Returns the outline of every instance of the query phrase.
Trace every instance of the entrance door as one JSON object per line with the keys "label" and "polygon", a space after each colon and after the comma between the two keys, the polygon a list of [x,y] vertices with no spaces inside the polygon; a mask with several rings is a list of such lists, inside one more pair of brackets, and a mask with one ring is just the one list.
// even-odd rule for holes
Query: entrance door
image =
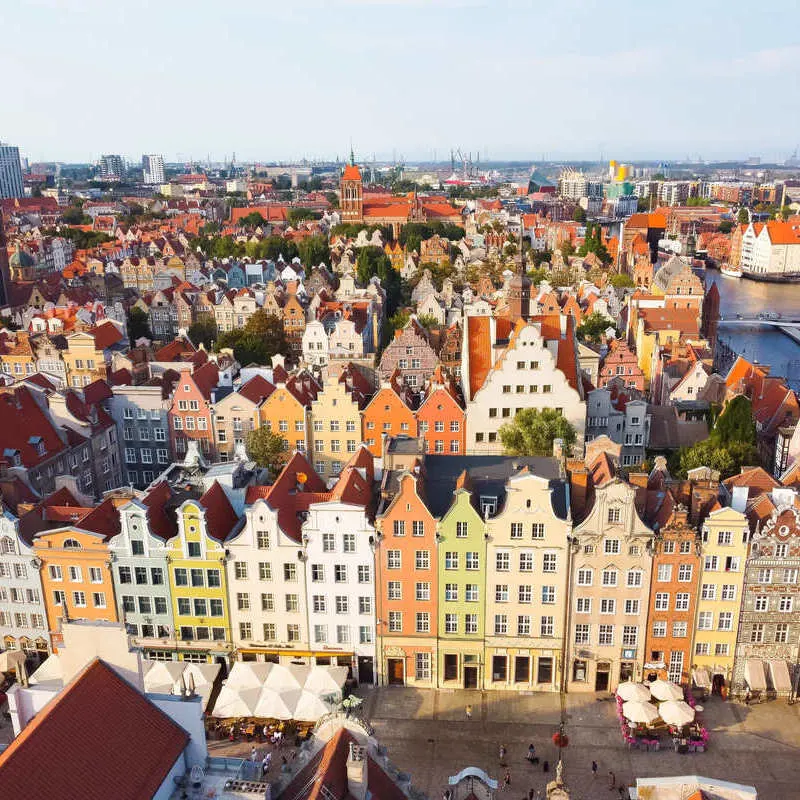
{"label": "entrance door", "polygon": [[624,682],[629,681],[633,679],[633,662],[622,662],[620,666],[620,682]]}
{"label": "entrance door", "polygon": [[[374,666],[372,657],[360,657],[358,659],[358,670],[359,684],[374,684]],[[401,670],[402,668],[402,660],[401,662]]]}
{"label": "entrance door", "polygon": [[445,654],[444,659],[444,681],[452,681],[458,679],[458,654]]}
{"label": "entrance door", "polygon": [[608,691],[609,687],[610,665],[607,663],[601,663],[597,665],[595,687],[595,691]]}
{"label": "entrance door", "polygon": [[478,685],[478,667],[473,665],[474,666],[464,665],[464,689],[477,689]]}
{"label": "entrance door", "polygon": [[388,661],[388,681],[389,685],[404,685],[404,664],[403,659],[395,658],[390,658]]}
{"label": "entrance door", "polygon": [[526,656],[515,656],[514,677],[514,681],[518,683],[525,683],[529,682],[530,672],[530,659]]}

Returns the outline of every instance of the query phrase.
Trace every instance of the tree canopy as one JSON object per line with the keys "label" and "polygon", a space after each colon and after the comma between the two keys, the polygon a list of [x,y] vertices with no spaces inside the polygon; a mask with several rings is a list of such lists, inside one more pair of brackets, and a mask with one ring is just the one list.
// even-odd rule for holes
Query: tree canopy
{"label": "tree canopy", "polygon": [[586,212],[581,205],[576,205],[574,209],[572,217],[574,221],[581,223],[586,222],[587,217]]}
{"label": "tree canopy", "polygon": [[577,438],[576,430],[560,412],[551,408],[538,409],[522,409],[517,412],[512,422],[502,425],[499,431],[501,440],[507,455],[532,456],[551,456],[554,439],[562,439],[564,453],[569,453]]}
{"label": "tree canopy", "polygon": [[244,328],[222,333],[218,337],[216,345],[217,351],[226,348],[232,348],[236,359],[242,366],[252,363],[263,365],[268,365],[271,361],[272,356],[278,354],[287,355],[289,351],[288,343],[284,333],[282,320],[278,317],[267,313],[262,309],[258,309],[249,319]]}
{"label": "tree canopy", "polygon": [[130,308],[127,321],[128,338],[132,345],[138,339],[143,337],[149,339],[153,338],[150,326],[148,313],[137,307]]}
{"label": "tree canopy", "polygon": [[239,226],[244,227],[257,227],[266,223],[266,220],[262,214],[258,211],[254,211],[242,217],[238,221]]}
{"label": "tree canopy", "polygon": [[605,245],[602,241],[602,230],[599,224],[586,223],[586,232],[583,243],[578,250],[578,255],[584,257],[589,253],[593,253],[605,264],[609,264],[612,260]]}
{"label": "tree canopy", "polygon": [[583,318],[576,332],[578,339],[598,344],[602,341],[606,330],[611,327],[617,330],[613,322],[599,312],[595,312]]}
{"label": "tree canopy", "polygon": [[402,288],[400,275],[393,267],[389,258],[380,247],[367,246],[360,249],[356,260],[356,272],[359,283],[367,285],[373,276],[377,276],[381,282],[381,286],[386,290],[388,311],[390,314],[394,313],[401,300]]}
{"label": "tree canopy", "polygon": [[297,245],[298,254],[304,266],[309,269],[322,263],[330,266],[330,251],[326,237],[319,235],[313,235],[300,240]]}
{"label": "tree canopy", "polygon": [[260,467],[268,469],[274,478],[279,473],[286,460],[288,451],[284,449],[283,439],[267,427],[263,426],[249,433],[246,442],[246,449],[248,457],[257,463]]}
{"label": "tree canopy", "polygon": [[84,225],[92,223],[92,218],[82,212],[83,211],[81,207],[73,205],[65,209],[61,214],[61,218],[67,225]]}
{"label": "tree canopy", "polygon": [[211,318],[206,317],[198,320],[190,325],[188,329],[188,335],[190,340],[196,347],[202,343],[206,349],[210,349],[213,342],[217,340],[218,332],[216,322]]}
{"label": "tree canopy", "polygon": [[743,207],[739,209],[737,216],[737,222],[741,225],[745,225],[749,223],[749,212],[747,208]]}
{"label": "tree canopy", "polygon": [[437,234],[442,237],[452,240],[460,241],[465,235],[464,229],[457,225],[438,221],[421,223],[417,222],[409,223],[403,227],[400,234],[399,241],[409,252],[414,250],[419,254],[421,241],[428,239]]}
{"label": "tree canopy", "polygon": [[609,282],[615,289],[626,288],[633,288],[635,285],[631,276],[627,273],[617,273],[609,277]]}
{"label": "tree canopy", "polygon": [[316,212],[311,209],[299,207],[293,207],[288,209],[286,214],[288,223],[293,227],[297,227],[298,223],[303,221],[319,219],[322,215],[318,212]]}

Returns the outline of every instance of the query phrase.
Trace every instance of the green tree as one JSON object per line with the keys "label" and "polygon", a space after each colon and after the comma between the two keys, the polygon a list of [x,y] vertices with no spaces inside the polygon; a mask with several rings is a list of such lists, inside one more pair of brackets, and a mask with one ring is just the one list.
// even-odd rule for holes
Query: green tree
{"label": "green tree", "polygon": [[152,339],[153,337],[150,329],[149,318],[148,314],[138,307],[133,307],[128,314],[127,322],[128,338],[131,343],[142,337]]}
{"label": "green tree", "polygon": [[210,349],[213,343],[217,339],[218,333],[216,322],[211,318],[206,317],[191,324],[188,329],[188,334],[189,338],[194,345],[198,346],[202,343],[206,349]]}
{"label": "green tree", "polygon": [[749,223],[749,213],[747,208],[743,207],[739,209],[737,216],[737,222],[741,225],[745,225]]}
{"label": "green tree", "polygon": [[82,225],[91,224],[92,220],[89,216],[84,214],[81,207],[77,206],[70,206],[61,213],[61,218],[67,225]]}
{"label": "green tree", "polygon": [[339,199],[337,193],[333,191],[329,191],[324,193],[327,200],[334,209],[339,207]]}
{"label": "green tree", "polygon": [[717,230],[722,233],[727,234],[731,232],[734,224],[731,220],[722,219],[719,224]]}
{"label": "green tree", "polygon": [[706,198],[694,197],[689,197],[686,202],[686,205],[690,207],[702,207],[710,205],[710,200]]}
{"label": "green tree", "polygon": [[575,429],[561,413],[552,408],[536,409],[525,408],[518,411],[512,422],[502,425],[499,432],[505,451],[508,455],[531,456],[552,456],[553,442],[556,438],[563,440],[564,453],[569,453],[577,438]]}
{"label": "green tree", "polygon": [[599,344],[602,340],[606,330],[610,327],[616,329],[614,323],[605,316],[597,312],[595,312],[584,317],[576,332],[578,339]]}
{"label": "green tree", "polygon": [[286,461],[288,451],[284,449],[282,438],[263,425],[248,434],[246,442],[246,451],[249,458],[254,461],[261,467],[269,470],[273,477],[277,476]]}
{"label": "green tree", "polygon": [[297,246],[299,256],[303,265],[309,269],[322,263],[330,265],[330,253],[327,238],[320,235],[313,235],[300,240]]}
{"label": "green tree", "polygon": [[289,225],[296,228],[299,223],[304,221],[318,219],[321,215],[308,208],[294,207],[288,209],[286,214]]}
{"label": "green tree", "polygon": [[404,309],[402,309],[395,312],[392,316],[388,318],[388,327],[391,332],[404,328],[410,318],[410,312]]}
{"label": "green tree", "polygon": [[575,222],[581,223],[585,223],[587,218],[586,211],[580,205],[576,205],[572,217]]}
{"label": "green tree", "polygon": [[402,291],[401,280],[399,274],[392,266],[389,258],[380,247],[367,246],[360,249],[356,261],[356,271],[359,282],[365,286],[374,275],[380,279],[382,287],[386,290],[388,311],[391,315],[397,308],[400,302]]}
{"label": "green tree", "polygon": [[238,225],[242,227],[257,227],[265,224],[266,220],[262,214],[258,211],[254,211],[242,217],[238,221]]}
{"label": "green tree", "polygon": [[575,254],[575,248],[571,241],[565,241],[559,246],[559,250],[565,263],[567,263],[570,257]]}
{"label": "green tree", "polygon": [[634,282],[630,275],[626,273],[618,273],[613,275],[609,278],[609,282],[615,289],[630,288],[635,286]]}
{"label": "green tree", "polygon": [[278,354],[287,355],[289,351],[288,343],[284,333],[282,320],[277,316],[269,314],[262,309],[258,309],[250,318],[243,329],[238,329],[220,334],[216,346],[218,351],[224,348],[232,348],[236,359],[240,364],[245,365],[253,363],[261,365],[269,364],[273,355]]}
{"label": "green tree", "polygon": [[586,227],[586,232],[583,243],[577,252],[579,256],[584,257],[589,253],[594,253],[605,264],[611,263],[611,258],[606,247],[602,240],[602,230],[599,224],[588,223]]}
{"label": "green tree", "polygon": [[438,321],[434,316],[430,315],[422,315],[417,318],[417,322],[424,328],[428,330],[436,329],[440,327],[440,323]]}
{"label": "green tree", "polygon": [[549,274],[548,270],[542,267],[536,267],[527,272],[533,286],[538,286],[540,283],[548,278]]}
{"label": "green tree", "polygon": [[755,423],[753,417],[751,401],[743,395],[739,395],[731,400],[726,406],[718,418],[712,431],[711,438],[715,441],[725,446],[735,443],[745,444],[756,447],[757,437]]}

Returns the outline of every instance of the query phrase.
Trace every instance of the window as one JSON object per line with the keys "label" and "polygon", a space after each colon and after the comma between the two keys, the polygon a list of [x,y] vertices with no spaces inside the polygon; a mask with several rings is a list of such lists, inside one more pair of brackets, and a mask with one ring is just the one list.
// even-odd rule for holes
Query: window
{"label": "window", "polygon": [[675,552],[675,541],[667,541],[663,543],[663,554],[671,554]]}
{"label": "window", "polygon": [[637,569],[633,569],[628,571],[626,575],[626,584],[628,588],[641,587],[642,583],[642,571]]}
{"label": "window", "polygon": [[345,625],[336,625],[336,640],[338,644],[348,644],[350,641],[350,631],[349,626]]}
{"label": "window", "polygon": [[297,594],[285,594],[285,608],[286,612],[297,612],[299,609],[299,600]]}
{"label": "window", "polygon": [[300,628],[299,624],[287,624],[287,641],[291,642],[300,641]]}
{"label": "window", "polygon": [[63,606],[66,602],[66,592],[59,590],[53,591],[54,605],[59,606]]}
{"label": "window", "polygon": [[656,611],[669,611],[669,593],[656,593],[655,598],[655,604],[654,606]]}
{"label": "window", "polygon": [[772,569],[758,569],[757,575],[756,582],[762,584],[772,584]]}
{"label": "window", "polygon": [[604,539],[604,554],[620,554],[620,541],[617,539]]}
{"label": "window", "polygon": [[346,565],[336,564],[338,565],[334,565],[334,583],[347,583],[347,570]]}
{"label": "window", "polygon": [[654,638],[662,638],[666,637],[666,621],[656,621],[653,623],[652,634]]}
{"label": "window", "polygon": [[210,612],[210,617],[222,617],[224,614],[223,607],[223,603],[222,599],[218,598],[213,598],[209,600]]}
{"label": "window", "polygon": [[[174,568],[174,578],[176,586],[189,586],[188,577],[188,570],[185,568]],[[130,574],[130,568],[123,568],[128,570],[128,579],[124,582],[131,583]],[[120,567],[120,574],[122,571],[123,567]]]}
{"label": "window", "polygon": [[391,600],[401,600],[402,598],[401,581],[389,581],[387,585],[388,599]]}
{"label": "window", "polygon": [[519,572],[532,572],[534,568],[534,556],[532,552],[521,552],[519,555]]}
{"label": "window", "polygon": [[623,628],[623,646],[634,647],[638,645],[638,627],[634,625],[625,625]]}
{"label": "window", "polygon": [[322,546],[323,552],[335,552],[335,534],[328,532],[322,534]]}
{"label": "window", "polygon": [[405,536],[405,520],[394,520],[393,525],[393,535],[397,537],[401,536]]}
{"label": "window", "polygon": [[732,543],[733,535],[731,531],[718,531],[718,545],[731,545]]}
{"label": "window", "polygon": [[721,600],[726,601],[735,601],[737,594],[737,586],[734,584],[726,584],[722,586]]}
{"label": "window", "polygon": [[707,611],[703,611],[698,614],[698,630],[712,630],[713,626],[713,612]]}
{"label": "window", "polygon": [[402,632],[402,612],[394,611],[390,611],[388,615],[388,626],[389,632]]}
{"label": "window", "polygon": [[577,573],[577,585],[582,586],[591,586],[593,583],[593,570],[590,568],[580,568]]}
{"label": "window", "polygon": [[510,571],[510,552],[496,552],[496,571],[500,572],[503,571]]}
{"label": "window", "polygon": [[496,614],[494,618],[494,631],[495,635],[506,635],[508,631],[507,615],[503,614]]}
{"label": "window", "polygon": [[602,574],[602,586],[617,586],[617,579],[618,575],[617,570],[613,569],[605,569]]}
{"label": "window", "polygon": [[371,644],[373,640],[373,631],[371,626],[359,626],[359,644]]}
{"label": "window", "polygon": [[798,569],[784,569],[784,583],[789,584],[796,584],[798,581]]}
{"label": "window", "polygon": [[460,521],[456,523],[456,538],[466,538],[468,535],[468,523],[464,521]]}
{"label": "window", "polygon": [[764,623],[755,623],[752,627],[750,635],[750,643],[763,643],[764,639]]}
{"label": "window", "polygon": [[698,642],[695,646],[695,654],[698,656],[706,656],[710,655],[710,644],[707,642]]}
{"label": "window", "polygon": [[714,556],[706,555],[704,561],[704,571],[717,571],[719,568],[719,561],[718,556]]}
{"label": "window", "polygon": [[619,523],[621,519],[621,511],[620,507],[613,507],[608,509],[607,518],[607,522],[610,524]]}
{"label": "window", "polygon": [[324,582],[325,578],[325,574],[324,565],[320,564],[311,564],[311,578],[312,582]]}
{"label": "window", "polygon": [[786,643],[788,640],[788,623],[780,623],[776,625],[775,634],[775,643]]}
{"label": "window", "polygon": [[243,580],[247,579],[247,562],[238,561],[234,563],[235,575],[236,579]]}
{"label": "window", "polygon": [[716,594],[717,596],[716,588],[716,584],[702,584],[701,591],[701,599],[706,600],[716,600]]}
{"label": "window", "polygon": [[691,582],[693,573],[693,566],[690,564],[680,564],[678,574],[678,582]]}
{"label": "window", "polygon": [[430,552],[426,550],[417,550],[415,553],[415,569],[420,570],[428,570],[430,567]]}
{"label": "window", "polygon": [[445,613],[445,633],[452,634],[458,633],[458,615],[454,613]]}
{"label": "window", "polygon": [[322,624],[314,625],[314,641],[317,643],[327,643],[328,637],[327,625]]}
{"label": "window", "polygon": [[730,556],[725,558],[725,572],[739,572],[739,558]]}
{"label": "window", "polygon": [[[96,592],[92,594],[93,604],[94,608],[106,608],[106,597],[105,593],[101,592]],[[146,599],[145,597],[140,599]]]}
{"label": "window", "polygon": [[446,583],[445,586],[445,601],[458,601],[458,584],[452,583]]}
{"label": "window", "polygon": [[659,564],[657,572],[657,582],[670,582],[672,577],[672,565],[668,564]]}
{"label": "window", "polygon": [[68,573],[70,582],[82,582],[82,571],[80,567],[76,566],[68,566]]}
{"label": "window", "polygon": [[784,613],[788,613],[792,612],[793,606],[793,598],[790,596],[781,596],[778,603],[778,611]]}
{"label": "window", "polygon": [[591,598],[580,598],[580,597],[576,599],[576,613],[583,614],[587,614],[591,613],[592,602]]}
{"label": "window", "polygon": [[507,584],[496,584],[495,587],[495,602],[508,602],[509,597],[508,586]]}
{"label": "window", "polygon": [[519,615],[517,621],[517,636],[529,636],[531,632],[531,619],[529,615]]}
{"label": "window", "polygon": [[510,530],[510,537],[513,539],[522,539],[523,533],[523,524],[520,522],[511,523]]}
{"label": "window", "polygon": [[479,589],[477,584],[469,583],[465,587],[465,600],[468,602],[479,602]]}
{"label": "window", "polygon": [[600,601],[600,613],[607,615],[612,615],[616,613],[616,600],[612,598],[602,598]]}
{"label": "window", "polygon": [[193,558],[197,558],[201,557],[201,546],[199,542],[193,542],[191,541],[187,543],[187,551],[188,557]]}
{"label": "window", "polygon": [[614,625],[604,625],[599,625],[598,640],[598,646],[612,646],[614,643]]}
{"label": "window", "polygon": [[261,593],[261,605],[262,611],[274,611],[274,595],[271,593]]}
{"label": "window", "polygon": [[370,596],[360,596],[358,600],[359,600],[359,615],[368,615],[372,613],[372,602]]}
{"label": "window", "polygon": [[138,597],[138,607],[139,613],[144,614],[149,614],[152,612],[151,599],[148,597]]}
{"label": "window", "polygon": [[191,585],[194,587],[200,587],[204,586],[205,579],[204,578],[204,571],[201,569],[191,569],[190,571]]}
{"label": "window", "polygon": [[366,584],[370,583],[371,579],[371,571],[369,565],[359,565],[357,569],[357,576],[359,584]]}
{"label": "window", "polygon": [[263,623],[263,638],[267,641],[271,641],[276,639],[276,627],[274,623]]}
{"label": "window", "polygon": [[552,573],[556,572],[557,566],[557,557],[555,553],[546,553],[543,555],[542,570],[545,573]]}
{"label": "window", "polygon": [[545,527],[544,523],[532,523],[532,539],[543,539],[545,536]]}
{"label": "window", "polygon": [[555,603],[555,586],[545,585],[542,588],[541,592],[542,604],[551,604]]}
{"label": "window", "polygon": [[678,592],[680,593],[676,593],[675,600],[675,611],[689,611],[690,593],[682,593]]}
{"label": "window", "polygon": [[354,553],[356,549],[356,542],[354,533],[343,533],[343,553]]}
{"label": "window", "polygon": [[324,595],[312,595],[312,608],[315,613],[326,613],[326,605],[327,607],[326,598]]}
{"label": "window", "polygon": [[[49,576],[52,581],[62,581],[63,579],[61,566],[57,565],[49,565],[48,570]],[[130,577],[128,581],[123,581],[120,576],[120,582],[130,582]],[[128,575],[130,576],[130,572],[129,568],[124,568],[128,570]],[[121,566],[120,571],[121,572],[123,568]]]}
{"label": "window", "polygon": [[272,580],[271,565],[269,562],[259,562],[259,580],[263,581],[267,581]]}
{"label": "window", "polygon": [[733,616],[732,612],[720,612],[718,619],[718,630],[725,631],[731,631],[733,628]]}
{"label": "window", "polygon": [[283,567],[284,575],[284,580],[288,582],[295,582],[297,579],[297,571],[296,564],[292,563],[284,563]]}
{"label": "window", "polygon": [[415,597],[416,601],[430,601],[430,590],[431,584],[428,582],[417,582],[415,586]]}
{"label": "window", "polygon": [[86,607],[86,597],[84,592],[80,591],[74,591],[73,594],[73,602],[76,607]]}
{"label": "window", "polygon": [[552,637],[554,634],[554,616],[542,616],[540,619],[540,637]]}
{"label": "window", "polygon": [[673,622],[672,631],[672,636],[675,638],[685,638],[687,635],[687,622],[683,621],[677,621]]}
{"label": "window", "polygon": [[459,561],[459,553],[451,551],[447,551],[445,554],[445,570],[454,570],[458,569]]}
{"label": "window", "polygon": [[586,624],[577,624],[575,627],[575,644],[590,644],[590,625]]}
{"label": "window", "polygon": [[426,633],[430,632],[430,616],[429,612],[417,612],[415,616],[415,629],[417,633]]}
{"label": "window", "polygon": [[401,550],[387,550],[387,569],[401,569]]}

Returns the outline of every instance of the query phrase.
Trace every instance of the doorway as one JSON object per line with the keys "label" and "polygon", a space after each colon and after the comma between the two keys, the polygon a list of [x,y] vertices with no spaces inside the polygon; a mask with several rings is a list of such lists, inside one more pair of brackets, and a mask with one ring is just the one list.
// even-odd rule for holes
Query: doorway
{"label": "doorway", "polygon": [[634,666],[632,662],[621,662],[620,669],[620,682],[624,682],[633,680]]}
{"label": "doorway", "polygon": [[725,688],[726,684],[724,676],[721,674],[717,673],[713,675],[712,682],[712,694],[719,696],[723,694],[723,689]]}
{"label": "doorway", "polygon": [[358,656],[358,674],[359,684],[374,684],[374,666],[373,657]]}
{"label": "doorway", "polygon": [[478,666],[474,665],[464,665],[464,689],[478,689]]}
{"label": "doorway", "polygon": [[404,685],[404,660],[399,658],[390,658],[388,661],[388,681],[389,685]]}
{"label": "doorway", "polygon": [[596,670],[595,691],[608,691],[610,680],[610,666],[607,662],[598,663]]}
{"label": "doorway", "polygon": [[526,656],[515,656],[514,677],[514,681],[517,683],[528,683],[530,676],[530,659]]}
{"label": "doorway", "polygon": [[444,659],[444,681],[454,681],[458,679],[458,654],[445,654]]}

